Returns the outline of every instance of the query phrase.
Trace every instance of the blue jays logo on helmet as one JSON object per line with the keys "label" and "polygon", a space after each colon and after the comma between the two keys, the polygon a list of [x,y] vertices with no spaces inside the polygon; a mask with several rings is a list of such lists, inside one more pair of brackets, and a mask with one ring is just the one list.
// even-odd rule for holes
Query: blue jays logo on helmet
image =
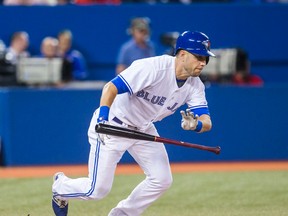
{"label": "blue jays logo on helmet", "polygon": [[207,41],[203,41],[202,43],[206,48],[206,50],[210,50],[211,43],[208,39]]}
{"label": "blue jays logo on helmet", "polygon": [[176,42],[175,53],[176,54],[178,50],[182,49],[187,51],[193,54],[199,55],[201,56],[205,56],[209,57],[210,56],[215,57],[215,54],[210,51],[211,42],[210,41],[208,37],[208,36],[201,32],[197,31],[192,31],[194,32],[189,31],[185,31],[179,36]]}

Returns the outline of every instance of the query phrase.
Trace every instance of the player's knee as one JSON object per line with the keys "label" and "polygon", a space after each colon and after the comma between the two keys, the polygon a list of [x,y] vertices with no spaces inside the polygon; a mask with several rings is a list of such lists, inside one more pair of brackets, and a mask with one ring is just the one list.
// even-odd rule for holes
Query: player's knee
{"label": "player's knee", "polygon": [[161,190],[166,190],[171,187],[173,180],[172,175],[164,175],[166,176],[162,175],[164,176],[158,176],[158,178],[154,179],[151,180],[151,183],[156,187]]}
{"label": "player's knee", "polygon": [[103,187],[99,188],[95,188],[95,189],[91,195],[90,194],[89,199],[94,200],[98,200],[102,199],[108,195],[111,189],[110,187]]}
{"label": "player's knee", "polygon": [[166,190],[171,187],[172,183],[173,183],[173,179],[171,175],[168,177],[168,176],[164,179],[162,179],[161,186],[162,184],[162,188]]}

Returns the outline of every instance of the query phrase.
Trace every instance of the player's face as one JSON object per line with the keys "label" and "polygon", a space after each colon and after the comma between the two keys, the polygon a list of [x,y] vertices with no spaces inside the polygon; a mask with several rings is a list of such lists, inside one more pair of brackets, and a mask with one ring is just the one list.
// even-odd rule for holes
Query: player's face
{"label": "player's face", "polygon": [[191,76],[196,77],[200,75],[203,69],[206,64],[206,58],[205,56],[201,56],[193,54],[190,53],[186,51],[186,55],[184,67],[187,73]]}

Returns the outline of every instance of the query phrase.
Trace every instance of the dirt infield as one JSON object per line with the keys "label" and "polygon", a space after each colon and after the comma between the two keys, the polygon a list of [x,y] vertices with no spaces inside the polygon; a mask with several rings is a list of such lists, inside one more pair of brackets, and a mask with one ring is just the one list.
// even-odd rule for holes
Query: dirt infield
{"label": "dirt infield", "polygon": [[[218,171],[252,171],[275,170],[288,170],[288,161],[275,161],[273,162],[226,162],[204,163],[177,163],[171,164],[171,168],[173,173],[197,172]],[[40,177],[44,177],[53,176],[55,172],[62,171],[69,176],[78,175],[83,176],[87,176],[87,165],[70,165],[66,166],[44,166],[22,167],[0,167],[0,178],[23,178]],[[124,165],[122,164],[117,167],[116,174],[136,174],[143,173],[141,169],[135,164],[130,164]]]}

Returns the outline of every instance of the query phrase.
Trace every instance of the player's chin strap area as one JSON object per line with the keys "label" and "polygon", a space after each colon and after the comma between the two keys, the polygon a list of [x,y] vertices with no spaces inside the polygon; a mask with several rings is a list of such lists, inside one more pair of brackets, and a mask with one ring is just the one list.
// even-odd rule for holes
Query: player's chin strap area
{"label": "player's chin strap area", "polygon": [[113,121],[127,128],[134,130],[138,130],[138,128],[130,125],[128,125],[123,122],[118,118],[115,116],[116,117],[112,118],[112,122]]}

